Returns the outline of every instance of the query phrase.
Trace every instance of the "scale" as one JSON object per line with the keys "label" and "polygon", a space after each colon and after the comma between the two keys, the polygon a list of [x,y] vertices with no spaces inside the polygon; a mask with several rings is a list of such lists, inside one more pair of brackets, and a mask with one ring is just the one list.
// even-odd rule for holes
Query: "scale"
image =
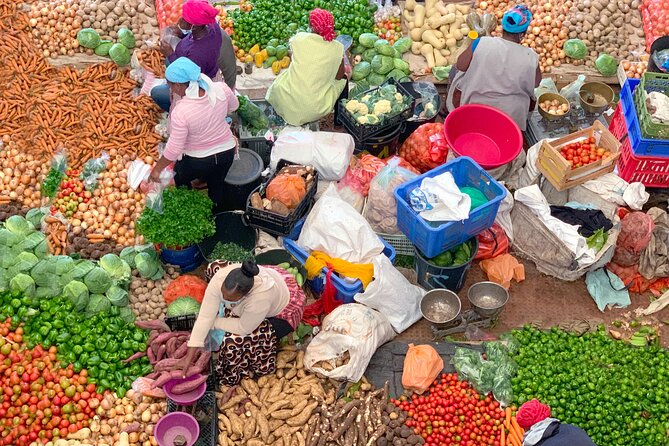
{"label": "scale", "polygon": [[456,319],[449,323],[447,328],[438,328],[432,324],[432,331],[435,341],[443,340],[445,337],[460,333],[464,333],[469,326],[482,329],[487,329],[494,325],[499,318],[502,308],[500,308],[496,315],[485,317],[481,315],[474,310],[467,310],[459,314]]}
{"label": "scale", "polygon": [[560,119],[550,121],[541,116],[538,111],[532,111],[528,116],[527,127],[523,135],[526,141],[530,147],[542,140],[548,138],[559,138],[575,132],[590,127],[597,119],[608,128],[608,125],[602,113],[588,113],[579,105],[571,104],[570,111]]}

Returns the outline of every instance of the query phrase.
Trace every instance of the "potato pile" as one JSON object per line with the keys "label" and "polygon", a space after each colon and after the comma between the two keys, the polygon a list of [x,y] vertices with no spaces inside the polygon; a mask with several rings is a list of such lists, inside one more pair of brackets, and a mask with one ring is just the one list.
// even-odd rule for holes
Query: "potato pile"
{"label": "potato pile", "polygon": [[[568,0],[564,3],[569,9],[563,24],[568,32],[568,37],[581,39],[590,52],[584,61],[573,61],[574,65],[584,64],[588,67],[594,67],[594,62],[600,53],[606,53],[619,60],[628,58],[632,52],[643,50],[644,44],[640,38],[644,36],[639,8],[640,0],[621,0],[616,2],[600,0]],[[568,58],[567,62],[571,62]]]}
{"label": "potato pile", "polygon": [[[158,35],[158,24],[153,2],[148,0],[80,0],[80,7],[78,12],[83,28],[93,28],[99,33],[102,39],[115,41],[119,28],[125,27],[132,31],[136,38],[138,48],[147,50],[150,42],[157,45]],[[94,50],[87,50],[87,53],[92,54]]]}
{"label": "potato pile", "polygon": [[31,29],[31,34],[38,47],[42,50],[44,57],[56,57],[60,55],[66,55],[73,56],[79,47],[76,37],[77,33],[81,28],[82,18],[76,15],[80,5],[78,0],[41,0],[36,2],[31,2],[28,14],[28,23]]}
{"label": "potato pile", "polygon": [[543,111],[552,115],[561,116],[565,114],[569,111],[569,105],[565,103],[561,103],[559,100],[555,99],[553,100],[547,100],[540,103],[539,106]]}
{"label": "potato pile", "polygon": [[425,4],[420,4],[413,0],[407,0],[403,14],[404,21],[409,31],[409,35],[413,42],[411,48],[413,54],[422,55],[426,58],[429,69],[439,66],[445,66],[449,64],[449,57],[453,56],[462,40],[468,35],[469,28],[464,19],[470,10],[470,6],[466,4],[445,3],[437,0],[426,0]]}
{"label": "potato pile", "polygon": [[138,320],[145,321],[162,318],[164,318],[167,306],[163,296],[164,291],[172,280],[177,278],[179,274],[173,266],[167,266],[164,278],[159,280],[151,280],[140,277],[137,270],[133,270],[133,277],[129,289],[129,305],[135,314]]}
{"label": "potato pile", "polygon": [[227,387],[223,385],[217,398],[219,413],[218,417],[219,431],[218,446],[234,446],[238,445],[257,446],[273,445],[280,446],[303,446],[315,444],[307,442],[320,416],[318,411],[335,403],[335,389],[330,385],[330,381],[320,379],[315,375],[306,373],[303,362],[304,352],[296,349],[295,345],[287,345],[277,354],[277,371],[274,375],[262,376],[258,380],[244,379],[239,386]]}

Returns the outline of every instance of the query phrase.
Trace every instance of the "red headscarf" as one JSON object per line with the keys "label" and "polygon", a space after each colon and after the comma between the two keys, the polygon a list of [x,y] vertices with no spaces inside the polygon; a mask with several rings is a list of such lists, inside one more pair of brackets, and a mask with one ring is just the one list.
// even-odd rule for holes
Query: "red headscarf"
{"label": "red headscarf", "polygon": [[310,12],[310,26],[313,32],[321,36],[325,41],[332,41],[336,37],[336,33],[334,29],[334,17],[329,11],[317,8]]}
{"label": "red headscarf", "polygon": [[189,0],[183,4],[182,16],[185,21],[195,26],[207,25],[215,22],[218,11],[205,0]]}
{"label": "red headscarf", "polygon": [[551,416],[551,412],[550,407],[541,403],[538,400],[534,399],[521,405],[516,415],[516,419],[520,427],[526,430],[535,424]]}

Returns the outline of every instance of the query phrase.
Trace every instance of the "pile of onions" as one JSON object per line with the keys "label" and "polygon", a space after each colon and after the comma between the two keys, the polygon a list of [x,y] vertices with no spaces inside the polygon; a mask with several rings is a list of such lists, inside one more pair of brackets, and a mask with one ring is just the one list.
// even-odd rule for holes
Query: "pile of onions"
{"label": "pile of onions", "polygon": [[[82,232],[100,234],[119,245],[133,245],[141,242],[135,233],[135,222],[143,210],[145,195],[140,191],[132,190],[127,182],[127,172],[132,160],[130,155],[120,155],[113,149],[109,152],[110,160],[107,165],[107,169],[100,174],[98,181],[98,186],[93,193],[93,197],[89,203],[81,203],[71,219],[72,230],[75,235]],[[148,165],[153,163],[153,157],[148,157],[144,160]]]}
{"label": "pile of onions", "polygon": [[10,139],[8,135],[5,135],[0,146],[0,195],[7,196],[12,200],[23,204],[24,207],[32,208],[39,207],[40,203],[40,189],[41,183],[37,180],[42,178],[47,173],[48,168],[44,166],[41,160],[35,159],[33,155],[23,153],[18,150],[14,142]]}
{"label": "pile of onions", "polygon": [[78,50],[79,46],[76,36],[81,27],[82,20],[77,15],[79,5],[78,0],[50,0],[48,1],[38,1],[33,3],[28,15],[31,34],[45,57],[55,57],[63,55],[73,56]]}
{"label": "pile of onions", "polygon": [[643,55],[641,61],[634,62],[624,61],[622,63],[623,68],[627,77],[632,78],[640,79],[642,75],[646,72],[647,68],[648,55]]}

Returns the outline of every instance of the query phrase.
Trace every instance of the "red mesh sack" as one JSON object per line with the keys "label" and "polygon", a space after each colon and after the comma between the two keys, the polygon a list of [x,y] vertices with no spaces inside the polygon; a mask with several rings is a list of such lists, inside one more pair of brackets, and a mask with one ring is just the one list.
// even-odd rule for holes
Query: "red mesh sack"
{"label": "red mesh sack", "polygon": [[181,275],[176,279],[169,283],[163,294],[165,302],[169,305],[175,300],[180,297],[189,296],[195,299],[198,303],[202,302],[207,287],[207,283],[198,277],[191,275]]}
{"label": "red mesh sack", "polygon": [[477,236],[479,245],[475,260],[490,259],[498,256],[507,252],[509,247],[509,240],[504,230],[496,222],[492,227],[482,232]]}
{"label": "red mesh sack", "polygon": [[283,174],[274,178],[269,184],[266,191],[266,197],[270,200],[276,199],[285,205],[289,209],[295,209],[306,195],[306,184],[304,179],[301,175],[293,174]]}
{"label": "red mesh sack", "polygon": [[654,227],[654,222],[651,216],[642,212],[632,212],[623,217],[621,224],[621,228],[612,262],[622,266],[630,266],[638,264],[642,251],[647,247],[650,242]]}
{"label": "red mesh sack", "polygon": [[340,182],[346,185],[356,185],[355,189],[358,190],[366,197],[369,191],[369,188],[371,181],[376,175],[386,164],[386,162],[373,155],[366,154],[359,158],[353,157],[344,177]]}
{"label": "red mesh sack", "polygon": [[399,151],[399,155],[412,165],[419,171],[423,173],[442,165],[446,160],[448,153],[448,145],[444,136],[444,129],[442,123],[426,123],[417,128],[402,145]]}

